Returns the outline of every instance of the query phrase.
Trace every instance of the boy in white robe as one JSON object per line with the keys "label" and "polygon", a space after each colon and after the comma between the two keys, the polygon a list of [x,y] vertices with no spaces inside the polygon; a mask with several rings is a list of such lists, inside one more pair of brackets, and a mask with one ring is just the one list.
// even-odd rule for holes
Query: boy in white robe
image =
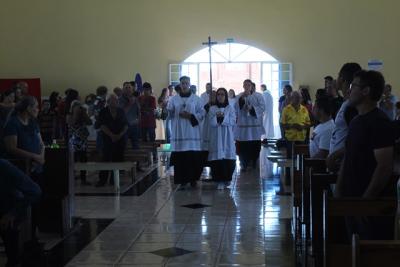
{"label": "boy in white robe", "polygon": [[216,105],[211,106],[208,114],[209,126],[209,149],[208,160],[210,164],[213,180],[218,183],[218,189],[224,189],[224,186],[229,186],[235,168],[236,150],[235,146],[234,129],[236,122],[236,116],[234,108],[228,103],[228,93],[225,88],[219,88],[217,91],[217,100]]}

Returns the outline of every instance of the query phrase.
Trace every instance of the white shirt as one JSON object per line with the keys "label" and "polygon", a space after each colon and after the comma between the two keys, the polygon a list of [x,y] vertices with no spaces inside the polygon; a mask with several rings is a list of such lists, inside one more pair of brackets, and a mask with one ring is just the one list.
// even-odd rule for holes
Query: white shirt
{"label": "white shirt", "polygon": [[[210,161],[214,160],[229,159],[236,160],[236,151],[234,135],[234,127],[236,123],[236,116],[234,108],[230,104],[224,108],[219,108],[216,106],[212,106],[209,111],[208,115],[209,125],[209,149],[208,160]],[[224,118],[221,124],[218,123],[216,113],[219,112],[224,112]]]}
{"label": "white shirt", "polygon": [[[188,97],[181,97],[179,94],[171,98],[168,103],[167,108],[171,121],[171,151],[201,151],[201,137],[202,135],[200,126],[204,118],[205,112],[202,105],[201,100],[198,96],[192,94]],[[197,120],[199,124],[193,127],[190,120],[182,118],[178,115],[182,111],[186,111],[194,115]]]}
{"label": "white shirt", "polygon": [[335,126],[333,119],[330,120],[324,123],[317,125],[313,132],[312,136],[310,139],[310,147],[309,145],[311,159],[312,158],[321,150],[325,150],[329,151],[331,138],[332,137],[332,133]]}
{"label": "white shirt", "polygon": [[331,140],[330,145],[329,153],[333,153],[333,152],[337,151],[345,146],[345,140],[347,136],[348,130],[348,126],[345,119],[344,115],[345,111],[349,104],[349,100],[345,100],[340,108],[335,119],[335,126],[333,131]]}
{"label": "white shirt", "polygon": [[265,133],[263,125],[263,117],[265,106],[263,95],[255,91],[254,93],[244,98],[247,103],[247,105],[254,108],[256,116],[252,116],[244,106],[242,110],[241,108],[240,110],[239,101],[243,93],[239,94],[239,95],[235,104],[235,108],[237,116],[237,124],[235,128],[235,136],[236,140],[241,141],[248,141],[261,140],[261,135]]}
{"label": "white shirt", "polygon": [[274,132],[273,119],[273,98],[271,94],[268,90],[264,90],[263,94],[265,105],[265,109],[263,121],[263,125],[265,130],[265,135],[263,135],[267,138],[271,138],[275,136]]}

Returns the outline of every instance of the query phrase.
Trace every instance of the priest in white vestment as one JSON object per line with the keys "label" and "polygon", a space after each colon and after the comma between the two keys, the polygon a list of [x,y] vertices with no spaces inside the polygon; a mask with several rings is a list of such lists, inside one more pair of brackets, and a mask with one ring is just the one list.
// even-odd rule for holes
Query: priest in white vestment
{"label": "priest in white vestment", "polygon": [[265,104],[265,108],[263,120],[263,124],[265,131],[265,135],[264,133],[263,138],[272,138],[276,135],[274,134],[273,115],[273,98],[271,93],[267,88],[265,84],[262,84],[260,89],[264,92],[262,93],[264,100]]}
{"label": "priest in white vestment", "polygon": [[167,108],[171,121],[171,148],[172,154],[171,159],[171,163],[174,167],[174,184],[181,184],[181,189],[184,189],[187,183],[190,183],[192,187],[195,187],[197,182],[199,179],[203,168],[202,163],[201,142],[202,134],[200,125],[204,118],[205,113],[202,104],[201,99],[190,91],[190,78],[186,76],[180,77],[181,92],[177,95],[171,98],[168,103]]}
{"label": "priest in white vestment", "polygon": [[235,135],[238,146],[238,153],[241,164],[241,171],[246,171],[250,163],[255,169],[261,148],[261,135],[265,133],[263,125],[263,118],[265,106],[264,100],[262,94],[255,92],[255,88],[251,80],[248,79],[243,82],[244,93],[239,94],[237,103],[235,105],[237,116],[237,124],[235,130]]}

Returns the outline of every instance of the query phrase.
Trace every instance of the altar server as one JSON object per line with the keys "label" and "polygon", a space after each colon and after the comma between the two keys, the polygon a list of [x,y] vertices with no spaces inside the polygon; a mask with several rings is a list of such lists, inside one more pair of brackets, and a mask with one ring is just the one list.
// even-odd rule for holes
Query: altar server
{"label": "altar server", "polygon": [[213,180],[218,183],[218,189],[224,189],[225,185],[227,188],[230,184],[235,167],[236,151],[234,137],[234,127],[236,123],[236,116],[234,108],[229,104],[228,93],[225,88],[219,88],[217,91],[217,96],[216,105],[211,106],[208,114],[209,126],[209,149],[208,160],[210,164]]}

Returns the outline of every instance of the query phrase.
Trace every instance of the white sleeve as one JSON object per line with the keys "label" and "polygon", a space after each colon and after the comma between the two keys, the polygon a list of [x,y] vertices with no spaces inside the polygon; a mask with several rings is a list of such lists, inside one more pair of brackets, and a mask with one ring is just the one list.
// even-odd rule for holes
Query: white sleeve
{"label": "white sleeve", "polygon": [[322,135],[321,134],[320,139],[318,144],[318,148],[321,150],[328,150],[329,152],[330,147],[330,143],[332,135],[333,129],[329,129],[329,130],[324,131]]}
{"label": "white sleeve", "polygon": [[254,93],[251,98],[250,105],[254,108],[257,118],[261,118],[263,116],[265,109],[265,103],[264,98],[261,94],[255,93]]}
{"label": "white sleeve", "polygon": [[236,124],[236,113],[234,109],[229,105],[226,108],[227,111],[224,116],[224,119],[221,125],[226,126],[235,126]]}
{"label": "white sleeve", "polygon": [[167,106],[168,116],[172,117],[170,118],[174,117],[175,113],[174,115],[175,111],[175,107],[174,103],[175,97],[173,97],[169,99]]}
{"label": "white sleeve", "polygon": [[199,98],[198,97],[195,101],[195,113],[193,114],[199,123],[203,120],[206,114],[206,110],[205,112],[204,108],[201,103],[202,103],[201,99]]}

